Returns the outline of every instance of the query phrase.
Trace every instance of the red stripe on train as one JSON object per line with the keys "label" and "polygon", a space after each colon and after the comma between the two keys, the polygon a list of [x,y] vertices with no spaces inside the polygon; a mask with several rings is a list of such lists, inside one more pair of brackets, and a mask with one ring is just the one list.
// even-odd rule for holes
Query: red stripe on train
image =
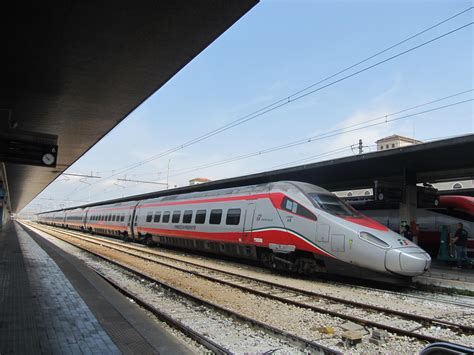
{"label": "red stripe on train", "polygon": [[[190,238],[230,243],[243,244],[247,244],[266,247],[271,243],[275,244],[294,245],[298,250],[302,250],[330,257],[334,257],[303,239],[283,230],[275,229],[258,231],[253,231],[249,237],[249,233],[237,232],[218,232],[214,233],[189,230],[183,230],[165,229],[142,227],[138,227],[137,230],[140,233],[148,233],[163,236]],[[256,242],[254,238],[261,238],[262,242]]]}

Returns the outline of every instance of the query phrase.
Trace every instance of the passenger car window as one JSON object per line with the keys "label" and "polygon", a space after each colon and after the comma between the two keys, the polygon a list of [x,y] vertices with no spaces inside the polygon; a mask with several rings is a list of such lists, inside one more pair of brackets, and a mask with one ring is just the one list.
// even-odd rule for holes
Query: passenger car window
{"label": "passenger car window", "polygon": [[182,223],[187,224],[191,223],[193,211],[191,210],[185,210],[183,214],[183,219]]}
{"label": "passenger car window", "polygon": [[155,223],[159,223],[161,218],[161,212],[155,212],[154,218],[153,222]]}
{"label": "passenger car window", "polygon": [[174,211],[172,217],[172,223],[179,223],[181,214],[181,211]]}
{"label": "passenger car window", "polygon": [[153,213],[152,212],[148,212],[146,218],[146,222],[151,222],[153,217]]}
{"label": "passenger car window", "polygon": [[241,209],[229,209],[227,212],[226,220],[226,224],[229,225],[238,225],[240,221],[241,211]]}
{"label": "passenger car window", "polygon": [[170,213],[171,212],[167,211],[163,213],[163,216],[162,223],[168,223],[170,219]]}
{"label": "passenger car window", "polygon": [[215,209],[211,210],[209,222],[211,224],[219,224],[221,223],[222,215],[222,209]]}
{"label": "passenger car window", "polygon": [[206,210],[198,210],[196,213],[195,219],[195,223],[198,224],[203,224],[205,223],[206,215]]}

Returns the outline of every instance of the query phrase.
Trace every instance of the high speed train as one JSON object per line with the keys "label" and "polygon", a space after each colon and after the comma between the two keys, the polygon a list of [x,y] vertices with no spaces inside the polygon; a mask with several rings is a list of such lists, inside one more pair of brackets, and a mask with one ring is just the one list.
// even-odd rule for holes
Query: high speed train
{"label": "high speed train", "polygon": [[431,262],[430,256],[415,244],[381,224],[363,215],[325,189],[307,183],[292,181],[282,181],[250,186],[173,195],[144,200],[43,213],[38,215],[39,222],[56,226],[129,239],[151,244],[168,245],[249,259],[259,260],[268,267],[302,273],[324,272],[370,278],[377,276],[411,277],[422,274],[429,269]]}

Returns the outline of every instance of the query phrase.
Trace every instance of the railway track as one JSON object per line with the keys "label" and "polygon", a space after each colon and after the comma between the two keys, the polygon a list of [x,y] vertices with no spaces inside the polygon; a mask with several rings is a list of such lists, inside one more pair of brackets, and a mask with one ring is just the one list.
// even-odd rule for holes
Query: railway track
{"label": "railway track", "polygon": [[[93,255],[98,258],[117,266],[137,276],[140,280],[144,280],[169,290],[194,302],[214,309],[221,313],[248,324],[254,328],[261,328],[265,332],[292,344],[298,347],[302,353],[306,353],[328,355],[340,355],[341,352],[328,348],[317,343],[299,336],[274,327],[221,306],[191,294],[141,272],[135,268],[112,259],[66,240],[55,233],[69,234],[62,230],[48,230],[35,225],[29,227],[40,230],[73,246]],[[204,334],[197,332],[190,327],[177,320],[153,306],[137,294],[121,286],[102,272],[95,270],[98,274],[127,297],[155,315],[159,319],[186,335],[212,352],[218,354],[233,354],[233,352],[211,340]]]}
{"label": "railway track", "polygon": [[[330,296],[312,291],[303,290],[256,278],[245,276],[196,263],[184,260],[142,247],[122,243],[102,238],[94,237],[75,231],[66,231],[49,227],[36,227],[48,233],[57,233],[100,246],[105,246],[116,251],[202,278],[217,283],[231,287],[266,298],[336,317],[356,323],[362,326],[383,329],[389,332],[428,342],[449,341],[451,340],[430,335],[428,330],[433,327],[442,327],[449,330],[454,334],[474,334],[474,326],[458,324],[440,319],[436,319],[399,311],[392,310],[351,300]],[[374,314],[382,315],[391,322],[382,323],[370,319]],[[387,323],[398,323],[403,325],[398,327]]]}

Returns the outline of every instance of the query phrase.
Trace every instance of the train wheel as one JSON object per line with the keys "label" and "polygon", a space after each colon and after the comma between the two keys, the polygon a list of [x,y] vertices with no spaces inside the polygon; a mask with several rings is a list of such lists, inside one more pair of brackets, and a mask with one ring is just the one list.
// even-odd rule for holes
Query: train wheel
{"label": "train wheel", "polygon": [[145,238],[145,245],[149,246],[150,247],[154,246],[154,243],[151,236],[149,235],[148,234]]}
{"label": "train wheel", "polygon": [[262,253],[261,251],[260,260],[262,261],[263,265],[269,268],[275,268],[276,266],[276,265],[273,259],[273,253],[269,251],[263,251]]}

